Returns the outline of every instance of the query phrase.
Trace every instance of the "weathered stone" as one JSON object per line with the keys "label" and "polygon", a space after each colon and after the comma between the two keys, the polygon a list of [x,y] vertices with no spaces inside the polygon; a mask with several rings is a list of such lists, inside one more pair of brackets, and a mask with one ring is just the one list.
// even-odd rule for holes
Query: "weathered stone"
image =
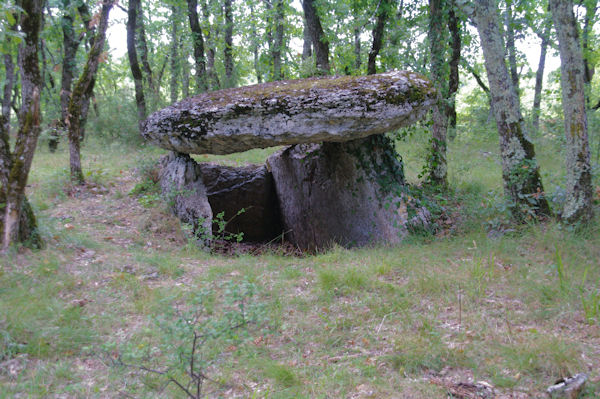
{"label": "weathered stone", "polygon": [[557,399],[577,399],[584,387],[588,378],[588,376],[584,373],[580,373],[571,377],[563,379],[559,381],[554,385],[547,388],[547,393],[550,398]]}
{"label": "weathered stone", "polygon": [[[206,188],[208,199],[214,215],[224,212],[223,220],[228,222],[225,228],[226,233],[237,234],[243,232],[243,241],[256,242],[267,242],[282,234],[283,229],[280,219],[278,203],[272,176],[264,165],[256,165],[241,167],[234,167],[211,164],[200,164],[203,180]],[[216,233],[217,226],[213,224],[213,232]],[[243,208],[244,212],[238,215]]]}
{"label": "weathered stone", "polygon": [[180,218],[183,222],[192,225],[194,231],[203,242],[208,245],[210,240],[212,224],[212,213],[204,185],[200,166],[188,155],[172,153],[160,159],[161,166],[159,174],[159,181],[161,189],[174,214]]}
{"label": "weathered stone", "polygon": [[268,83],[207,93],[186,99],[154,113],[146,119],[143,135],[146,139],[163,148],[183,153],[196,154],[225,154],[239,152],[251,149],[282,145],[327,142],[343,142],[386,132],[409,125],[422,117],[435,100],[435,91],[429,81],[420,75],[410,72],[391,71],[387,73],[365,76],[328,77]]}
{"label": "weathered stone", "polygon": [[[345,246],[361,246],[373,243],[398,243],[408,233],[409,217],[404,196],[405,184],[402,164],[397,158],[391,141],[384,136],[380,135],[344,143],[329,143],[291,146],[268,158],[267,164],[273,174],[284,226],[287,239],[302,249],[315,250],[335,243]],[[427,223],[426,212],[411,218],[416,223]]]}

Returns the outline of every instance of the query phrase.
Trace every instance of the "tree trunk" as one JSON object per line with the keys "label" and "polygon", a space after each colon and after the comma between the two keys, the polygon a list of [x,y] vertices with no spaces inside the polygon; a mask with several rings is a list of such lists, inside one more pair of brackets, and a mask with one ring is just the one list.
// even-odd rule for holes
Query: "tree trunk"
{"label": "tree trunk", "polygon": [[179,9],[175,6],[171,6],[171,16],[172,20],[171,31],[171,43],[170,66],[171,71],[170,90],[170,99],[171,103],[177,102],[179,89],[178,86],[180,76],[178,48],[179,48],[178,25],[178,13]]}
{"label": "tree trunk", "polygon": [[[2,250],[6,251],[13,242],[24,239],[23,233],[28,233],[25,228],[36,224],[32,212],[24,212],[25,204],[25,189],[27,180],[40,132],[41,117],[40,106],[40,94],[42,84],[39,65],[38,53],[39,35],[42,23],[42,0],[23,0],[20,5],[24,11],[21,15],[20,25],[24,38],[20,46],[19,65],[21,77],[22,102],[20,120],[20,125],[16,140],[14,152],[10,153],[8,132],[3,130],[0,139],[0,182],[3,186],[0,201],[3,205],[4,216],[0,228],[2,236]],[[30,213],[31,219],[23,225],[22,218]]]}
{"label": "tree trunk", "polygon": [[[3,56],[5,71],[5,77],[3,89],[2,106],[2,126],[0,126],[6,133],[8,136],[10,129],[11,101],[13,88],[15,84],[15,68],[13,60],[12,51],[7,51]],[[8,48],[12,50],[12,46],[11,45],[12,41],[9,36],[6,39]],[[16,26],[11,26],[11,30],[16,30]]]}
{"label": "tree trunk", "polygon": [[314,5],[313,0],[303,0],[302,3],[308,30],[310,35],[315,53],[316,60],[316,64],[319,74],[326,75],[330,74],[329,53],[329,43],[323,31],[319,16]]}
{"label": "tree trunk", "polygon": [[235,86],[234,74],[233,51],[233,13],[232,6],[233,0],[225,0],[224,3],[225,30],[223,56],[224,54],[225,80],[225,88],[230,88]]}
{"label": "tree trunk", "polygon": [[533,131],[537,133],[539,130],[539,123],[541,111],[541,97],[543,85],[543,78],[548,44],[550,33],[550,27],[549,25],[543,29],[544,31],[541,36],[540,56],[538,66],[536,73],[536,76],[534,92],[534,97],[532,113],[532,125]]}
{"label": "tree trunk", "polygon": [[443,187],[447,185],[447,173],[446,152],[447,144],[446,140],[448,121],[447,112],[444,102],[448,91],[446,83],[448,79],[444,66],[445,60],[445,47],[448,39],[445,37],[444,10],[444,0],[429,0],[430,25],[429,26],[429,38],[431,57],[431,76],[438,93],[437,96],[437,101],[432,108],[431,145],[431,152],[428,159],[429,179],[431,183]]}
{"label": "tree trunk", "polygon": [[373,40],[372,43],[372,47],[369,53],[367,71],[368,74],[376,74],[376,58],[382,46],[384,30],[387,19],[394,0],[381,0],[378,7],[376,23],[372,33]]}
{"label": "tree trunk", "polygon": [[[360,27],[356,26],[354,29],[354,44],[355,66],[355,72],[357,75],[360,74],[361,67],[362,63],[361,58],[361,48],[360,31]],[[357,23],[357,21],[354,22]]]}
{"label": "tree trunk", "polygon": [[517,67],[516,48],[515,44],[514,21],[512,9],[512,0],[506,0],[506,45],[507,47],[511,78],[513,87],[515,91],[517,98],[520,102],[519,97],[520,93],[519,86],[519,77]]}
{"label": "tree trunk", "polygon": [[[214,36],[217,36],[217,34],[213,34],[210,22],[210,15],[207,3],[204,0],[202,3],[203,17],[204,23],[207,28],[206,31],[207,57],[207,64],[206,68],[210,84],[212,90],[216,90],[220,89],[220,83],[219,78],[216,72],[215,65],[215,49]],[[211,1],[211,8],[214,9],[213,1]]]}
{"label": "tree trunk", "polygon": [[577,30],[577,23],[573,11],[573,4],[571,0],[550,0],[549,4],[558,36],[561,64],[562,99],[564,112],[567,156],[566,161],[566,201],[561,217],[569,223],[586,222],[592,219],[593,215],[592,202],[593,198],[592,181],[587,126],[584,80],[584,63]]}
{"label": "tree trunk", "polygon": [[[259,63],[259,56],[258,47],[259,49],[258,41],[259,39],[257,35],[256,26],[253,20],[252,22],[251,31],[252,39],[252,43],[253,63],[256,76],[258,84],[262,83],[262,74],[260,70]],[[250,11],[250,15],[254,15],[253,1],[249,3]]]}
{"label": "tree trunk", "polygon": [[525,128],[516,93],[506,66],[505,51],[500,33],[498,9],[494,0],[477,0],[475,4],[474,17],[479,34],[485,61],[494,113],[499,134],[505,195],[510,200],[513,217],[517,220],[523,221],[533,213],[537,216],[550,214],[549,205],[544,196],[544,191],[535,154],[534,146],[525,133]]}
{"label": "tree trunk", "polygon": [[154,78],[148,58],[148,49],[145,31],[144,20],[144,14],[140,0],[136,0],[136,35],[139,35],[139,40],[134,40],[135,45],[139,47],[140,58],[142,63],[143,72],[151,92],[155,99],[158,95],[158,92],[154,82]]}
{"label": "tree trunk", "polygon": [[302,60],[304,61],[306,60],[312,56],[312,40],[309,29],[308,28],[307,23],[305,18],[303,18],[303,45]]}
{"label": "tree trunk", "polygon": [[584,80],[586,99],[586,106],[589,110],[590,106],[591,84],[595,72],[594,68],[594,64],[590,62],[589,58],[594,52],[589,49],[589,33],[593,30],[593,26],[597,8],[597,0],[589,0],[585,2],[586,13],[584,20],[584,24],[582,34],[583,59],[584,69]]}
{"label": "tree trunk", "polygon": [[146,110],[146,106],[143,88],[143,76],[139,65],[137,53],[136,32],[138,12],[141,9],[140,0],[129,0],[128,10],[127,31],[127,46],[129,63],[134,82],[136,106],[137,106],[138,128],[141,134],[143,127],[143,123],[147,115]]}
{"label": "tree trunk", "polygon": [[199,21],[197,9],[197,0],[187,0],[188,12],[188,17],[192,34],[194,53],[194,58],[196,65],[195,69],[196,85],[196,93],[205,91],[208,89],[206,79],[206,67],[204,47],[204,41]]}
{"label": "tree trunk", "polygon": [[282,80],[284,76],[282,72],[282,54],[284,34],[284,5],[283,0],[276,0],[275,9],[275,33],[273,47],[272,51],[273,65],[273,80]]}
{"label": "tree trunk", "polygon": [[461,35],[459,22],[455,11],[456,7],[455,0],[450,0],[448,4],[448,28],[451,36],[450,41],[451,52],[449,64],[448,97],[449,101],[448,108],[448,123],[450,128],[449,133],[449,139],[451,140],[455,138],[456,134],[457,114],[456,109],[456,96],[459,86],[459,67],[461,56],[461,47],[462,49]]}
{"label": "tree trunk", "polygon": [[100,57],[104,49],[109,13],[114,3],[109,1],[102,4],[100,16],[96,34],[89,52],[87,58],[83,71],[77,83],[74,88],[69,105],[69,111],[68,130],[70,153],[70,164],[71,180],[77,184],[83,184],[84,180],[81,166],[80,149],[80,139],[82,127],[85,126],[86,106],[89,105],[89,99],[94,87],[96,74],[99,66]]}

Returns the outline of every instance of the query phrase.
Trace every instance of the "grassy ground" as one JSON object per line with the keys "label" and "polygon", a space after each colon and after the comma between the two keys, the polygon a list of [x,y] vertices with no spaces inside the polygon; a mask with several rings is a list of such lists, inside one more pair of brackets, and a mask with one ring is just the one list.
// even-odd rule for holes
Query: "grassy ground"
{"label": "grassy ground", "polygon": [[[167,376],[141,370],[140,366],[162,371],[179,362],[177,347],[191,348],[192,336],[185,333],[186,313],[199,309],[203,331],[215,330],[238,303],[235,288],[254,287],[257,294],[244,297],[249,318],[251,309],[256,309],[254,322],[207,341],[197,349],[203,354],[205,381],[203,388],[206,397],[296,398],[389,398],[476,397],[462,384],[481,380],[494,387],[499,397],[543,397],[545,388],[561,377],[584,371],[590,376],[585,395],[592,398],[600,391],[600,236],[597,223],[576,233],[554,222],[508,230],[502,218],[500,169],[496,141],[487,131],[458,139],[450,146],[450,178],[457,200],[450,202],[456,226],[441,237],[412,237],[400,246],[348,250],[340,248],[304,257],[285,257],[275,251],[259,256],[222,257],[201,252],[155,197],[128,195],[139,180],[134,170],[160,157],[159,150],[93,143],[84,147],[84,166],[89,186],[79,189],[68,186],[66,149],[50,155],[43,146],[36,156],[29,191],[47,247],[43,250],[16,249],[0,260],[0,397],[185,397],[173,382],[164,387],[169,378],[184,382],[182,371],[173,368]],[[562,156],[556,144],[543,142],[538,151],[548,189],[561,180]],[[416,180],[426,147],[424,140],[415,138],[399,144],[410,180]],[[199,157],[229,163],[261,162],[269,151],[256,151],[229,157]]]}

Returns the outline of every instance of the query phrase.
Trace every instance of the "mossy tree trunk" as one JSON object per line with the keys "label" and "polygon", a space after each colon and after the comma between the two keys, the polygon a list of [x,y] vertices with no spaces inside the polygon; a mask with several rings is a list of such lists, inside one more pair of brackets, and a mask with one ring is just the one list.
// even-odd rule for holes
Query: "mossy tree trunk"
{"label": "mossy tree trunk", "polygon": [[70,158],[70,168],[71,180],[78,184],[84,184],[84,179],[81,164],[80,148],[81,130],[85,126],[87,111],[87,107],[95,82],[95,78],[98,68],[101,55],[104,49],[109,12],[114,4],[112,0],[108,0],[102,4],[98,28],[88,55],[87,60],[82,73],[78,81],[73,90],[69,105],[68,134],[69,138]]}
{"label": "mossy tree trunk", "polygon": [[[0,129],[3,129],[8,134],[10,127],[10,121],[11,107],[12,93],[15,82],[15,68],[12,51],[7,51],[3,56],[5,76],[3,87],[2,108],[1,116],[2,118]],[[12,39],[8,34],[5,39],[6,41],[6,46],[10,50],[12,50]],[[9,29],[16,32],[16,24],[9,27]]]}
{"label": "mossy tree trunk", "polygon": [[570,223],[589,220],[593,217],[592,203],[593,193],[591,181],[591,172],[587,125],[584,80],[584,63],[577,30],[577,23],[573,11],[573,4],[571,0],[550,0],[549,4],[558,36],[561,61],[561,78],[566,140],[566,172],[567,176],[566,185],[566,201],[561,217],[566,221]]}
{"label": "mossy tree trunk", "polygon": [[505,57],[506,53],[500,31],[498,9],[495,0],[478,0],[472,5],[473,17],[477,27],[484,56],[486,70],[490,87],[491,100],[500,140],[500,145],[504,186],[505,193],[511,204],[513,216],[517,221],[526,220],[527,216],[533,213],[537,216],[550,214],[550,209],[544,194],[544,190],[539,172],[539,167],[536,160],[534,146],[526,135],[524,123],[515,89],[507,68]]}
{"label": "mossy tree trunk", "polygon": [[127,31],[127,50],[130,67],[134,82],[135,96],[138,120],[138,128],[141,134],[143,127],[143,122],[146,117],[146,106],[143,87],[143,78],[142,71],[139,65],[137,52],[136,33],[138,24],[137,20],[138,16],[138,11],[141,7],[140,0],[129,0],[128,10]]}
{"label": "mossy tree trunk", "polygon": [[[171,74],[170,77],[170,99],[171,103],[177,102],[178,97],[180,73],[179,62],[179,44],[178,32],[179,18],[179,7],[172,5],[171,8],[171,36],[170,69]],[[195,91],[199,90],[197,86]]]}
{"label": "mossy tree trunk", "polygon": [[[215,48],[216,46],[215,41],[218,34],[218,30],[214,28],[214,24],[210,24],[210,16],[209,5],[211,10],[214,10],[216,5],[214,0],[210,0],[209,4],[204,0],[201,3],[203,15],[203,21],[206,31],[206,44],[207,48],[206,52],[207,58],[207,64],[206,66],[208,78],[210,84],[211,90],[217,90],[221,88],[221,86],[219,78],[215,68]],[[257,52],[258,54],[258,47]]]}
{"label": "mossy tree trunk", "polygon": [[327,75],[330,73],[329,53],[329,43],[325,35],[313,0],[303,0],[302,3],[306,24],[314,50],[317,68],[320,74]]}
{"label": "mossy tree trunk", "polygon": [[[4,123],[0,129],[0,182],[1,186],[0,201],[3,205],[3,216],[0,228],[2,235],[2,250],[5,251],[14,242],[25,239],[32,234],[35,228],[35,219],[29,207],[24,213],[25,195],[25,189],[27,180],[40,132],[41,116],[40,107],[40,95],[42,84],[39,65],[38,51],[39,35],[42,23],[43,0],[23,0],[20,5],[24,11],[21,15],[20,25],[24,38],[19,50],[19,66],[21,77],[22,103],[19,128],[14,150],[11,154],[9,146],[9,132],[4,129]],[[22,225],[21,221],[24,215],[31,221]]]}
{"label": "mossy tree trunk", "polygon": [[272,51],[273,65],[273,80],[282,80],[284,77],[282,69],[282,53],[284,45],[284,21],[285,23],[284,5],[283,0],[276,0],[275,5],[275,18],[274,22],[275,26],[275,32]]}
{"label": "mossy tree trunk", "polygon": [[443,187],[447,185],[447,175],[446,152],[447,144],[446,140],[448,125],[448,116],[445,102],[448,94],[448,72],[445,61],[446,45],[449,39],[445,33],[444,13],[446,8],[446,0],[430,0],[429,3],[430,22],[429,27],[429,38],[431,57],[431,74],[432,80],[437,90],[437,102],[432,106],[431,149],[428,161],[429,174],[428,178],[432,183]]}

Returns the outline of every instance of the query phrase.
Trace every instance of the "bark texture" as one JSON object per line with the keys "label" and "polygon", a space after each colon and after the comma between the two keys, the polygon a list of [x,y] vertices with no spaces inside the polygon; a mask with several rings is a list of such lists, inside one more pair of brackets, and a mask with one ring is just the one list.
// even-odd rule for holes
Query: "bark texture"
{"label": "bark texture", "polygon": [[447,171],[446,152],[447,144],[446,140],[448,124],[447,110],[445,105],[445,101],[447,94],[447,75],[444,67],[445,63],[445,44],[447,41],[445,36],[444,9],[445,0],[429,0],[430,23],[429,30],[429,36],[431,59],[431,75],[435,86],[437,90],[437,100],[432,108],[432,127],[431,125],[432,141],[431,152],[428,159],[429,175],[429,180],[436,185],[447,186]]}
{"label": "bark texture", "polygon": [[81,185],[84,181],[81,165],[80,148],[81,131],[86,121],[82,116],[87,116],[87,108],[89,105],[89,100],[94,87],[96,74],[98,69],[101,55],[104,49],[109,13],[114,3],[110,0],[102,4],[98,27],[82,73],[76,85],[73,90],[69,105],[69,112],[68,129],[70,156],[70,164],[71,180]]}
{"label": "bark texture", "polygon": [[171,6],[171,43],[170,66],[171,71],[170,90],[170,100],[172,104],[178,100],[180,72],[179,63],[179,44],[178,29],[179,9],[175,6]]}
{"label": "bark texture", "polygon": [[19,120],[20,124],[13,153],[9,147],[9,136],[3,125],[0,137],[0,181],[2,193],[0,200],[2,204],[3,217],[0,228],[2,235],[2,249],[7,250],[11,243],[21,240],[31,235],[30,227],[35,227],[35,219],[25,200],[25,189],[27,180],[40,132],[41,116],[40,107],[40,94],[42,85],[38,54],[39,35],[42,23],[42,0],[23,0],[20,5],[23,9],[20,22],[21,31],[24,35],[24,39],[19,51],[19,66],[21,77],[22,103]]}
{"label": "bark texture", "polygon": [[330,73],[329,54],[329,43],[324,33],[319,16],[318,15],[313,0],[303,0],[302,2],[306,23],[314,50],[317,68],[320,74],[326,75]]}
{"label": "bark texture", "polygon": [[524,220],[531,209],[537,215],[548,215],[550,211],[548,203],[544,196],[544,191],[535,154],[534,146],[525,133],[524,121],[520,111],[518,98],[506,65],[505,50],[500,32],[498,9],[494,0],[477,0],[474,9],[474,17],[479,34],[487,72],[493,109],[499,135],[504,186],[505,194],[512,204],[513,215],[516,220]]}
{"label": "bark texture", "polygon": [[188,17],[193,40],[194,54],[195,64],[196,62],[195,73],[197,90],[194,91],[197,93],[206,91],[208,87],[206,80],[206,68],[204,44],[204,40],[201,27],[200,27],[197,9],[198,5],[196,0],[187,0],[188,12]]}
{"label": "bark texture", "polygon": [[283,0],[276,0],[275,5],[275,33],[272,52],[273,66],[273,80],[282,80],[284,76],[282,69],[282,54],[284,34],[284,21],[285,17]]}
{"label": "bark texture", "polygon": [[141,134],[143,127],[143,122],[146,117],[146,106],[143,87],[143,78],[142,71],[139,65],[137,51],[136,38],[138,10],[141,9],[140,0],[129,0],[127,27],[127,49],[129,62],[134,82],[135,96],[138,118],[138,127]]}
{"label": "bark texture", "polygon": [[448,108],[448,124],[451,129],[448,135],[451,140],[455,138],[456,132],[457,117],[455,97],[459,87],[459,67],[461,56],[462,43],[459,19],[456,14],[456,0],[449,0],[448,5],[448,29],[451,36],[450,41],[451,53],[449,63],[448,97],[449,101]]}
{"label": "bark texture", "polygon": [[434,101],[435,91],[425,78],[415,73],[395,71],[383,74],[356,77],[348,76],[336,78],[328,77],[268,83],[208,93],[187,99],[154,113],[147,119],[143,136],[158,146],[183,153],[203,153],[224,154],[271,146],[326,141],[341,142],[387,132],[412,123],[421,118]]}
{"label": "bark texture", "polygon": [[233,52],[233,9],[232,11],[233,0],[224,0],[224,16],[225,22],[224,43],[225,45],[223,50],[224,60],[225,78],[224,87],[227,88],[235,87]]}
{"label": "bark texture", "polygon": [[561,217],[569,223],[590,221],[593,215],[592,203],[593,193],[591,180],[592,176],[588,138],[584,80],[584,63],[577,30],[577,23],[573,11],[573,4],[571,0],[550,0],[549,4],[558,36],[561,61],[561,74],[562,98],[565,121],[565,130],[567,145],[566,151],[567,155],[566,164],[566,201]]}

